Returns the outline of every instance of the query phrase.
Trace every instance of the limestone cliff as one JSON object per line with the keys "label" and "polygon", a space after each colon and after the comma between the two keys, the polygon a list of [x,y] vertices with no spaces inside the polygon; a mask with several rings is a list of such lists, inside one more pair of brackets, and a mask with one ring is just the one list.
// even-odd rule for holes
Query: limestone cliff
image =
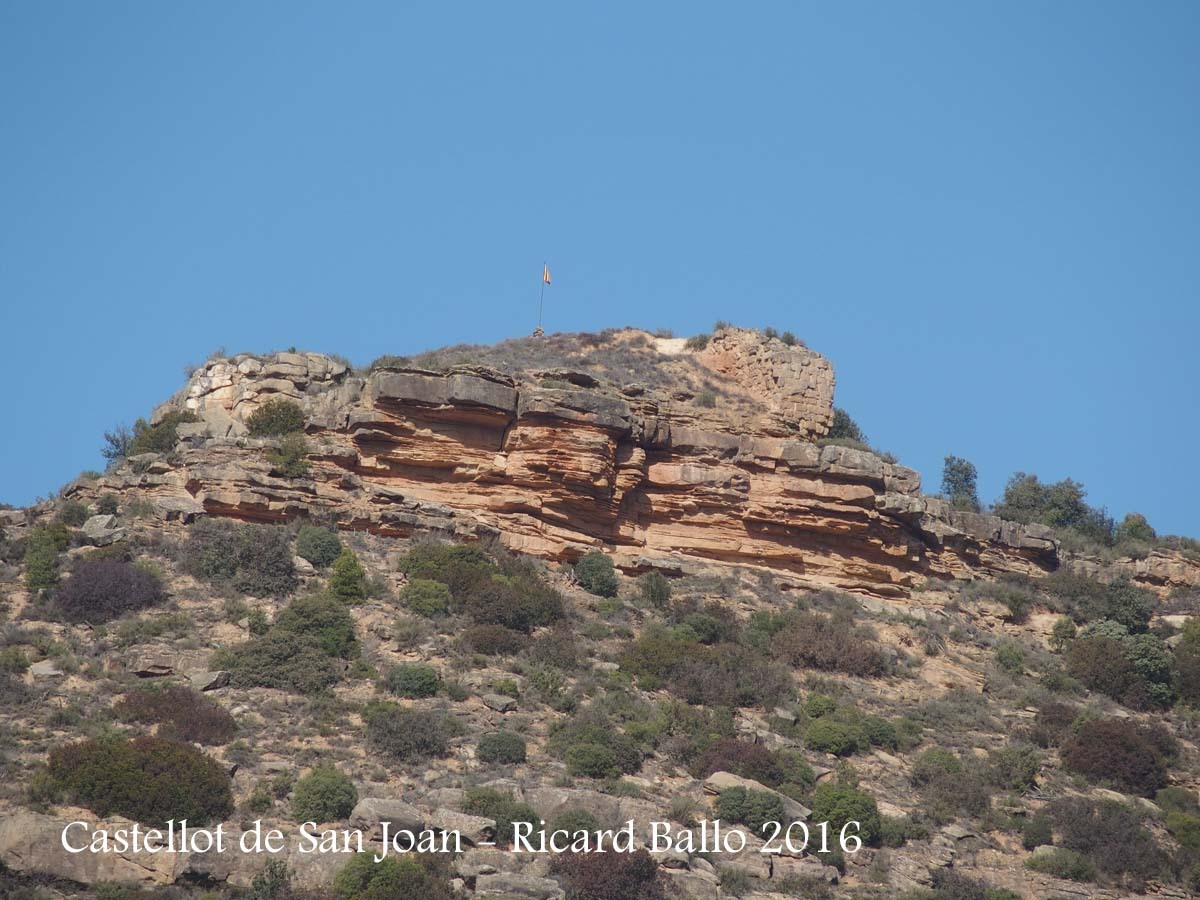
{"label": "limestone cliff", "polygon": [[[707,561],[766,567],[807,582],[899,596],[927,579],[1010,572],[1038,573],[1057,565],[1056,545],[1048,529],[953,510],[942,500],[922,495],[917,472],[860,449],[818,443],[831,424],[834,377],[829,361],[813,351],[750,330],[722,329],[701,349],[632,330],[516,342],[356,372],[326,355],[293,352],[214,359],[194,372],[184,389],[154,414],[189,408],[203,421],[179,427],[180,444],[172,455],[129,460],[84,492],[116,489],[150,494],[165,515],[187,517],[202,513],[268,522],[325,513],[343,527],[397,536],[428,528],[464,536],[493,534],[514,549],[552,559],[573,559],[590,547],[603,546],[629,571],[654,567],[685,572]],[[291,480],[272,476],[264,441],[247,437],[246,417],[271,397],[288,397],[304,407],[312,456],[310,476]]]}

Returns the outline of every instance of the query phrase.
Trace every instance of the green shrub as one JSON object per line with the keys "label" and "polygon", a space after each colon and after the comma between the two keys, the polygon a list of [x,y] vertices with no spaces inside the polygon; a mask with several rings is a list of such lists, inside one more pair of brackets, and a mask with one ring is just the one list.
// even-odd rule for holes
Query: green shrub
{"label": "green shrub", "polygon": [[296,540],[296,554],[319,569],[325,569],[336,560],[341,552],[342,546],[339,536],[332,530],[308,524],[300,526]]}
{"label": "green shrub", "polygon": [[1075,639],[1078,630],[1072,619],[1067,616],[1063,616],[1056,620],[1052,628],[1050,639],[1050,646],[1057,652],[1061,652]]}
{"label": "green shrub", "polygon": [[842,828],[849,821],[860,822],[858,834],[865,845],[876,845],[879,841],[882,829],[881,819],[875,799],[869,794],[848,783],[828,780],[817,785],[813,795],[811,821],[829,821],[830,834],[840,834]]}
{"label": "green shrub", "polygon": [[565,757],[569,772],[576,776],[596,778],[617,777],[620,773],[615,752],[609,747],[596,743],[579,743],[567,749]]}
{"label": "green shrub", "polygon": [[[937,869],[932,872],[933,893],[928,896],[928,900],[1021,900],[1021,895],[1009,890],[991,888],[984,882],[961,873],[953,869]],[[905,894],[905,900],[913,900],[912,895]]]}
{"label": "green shrub", "polygon": [[731,787],[720,792],[714,805],[713,816],[723,822],[747,825],[756,834],[763,835],[762,829],[765,823],[772,822],[783,823],[787,821],[782,800],[776,794],[740,787]]}
{"label": "green shrub", "polygon": [[510,794],[490,788],[469,788],[464,792],[463,811],[471,814],[494,819],[496,823],[496,842],[502,844],[510,843],[514,836],[514,824],[518,822],[539,824],[541,820],[535,811],[526,804],[515,801]]}
{"label": "green shrub", "polygon": [[1032,590],[1023,584],[1010,581],[1002,580],[996,584],[991,592],[993,596],[1008,609],[1008,620],[1016,624],[1022,624],[1026,622],[1037,598]]}
{"label": "green shrub", "polygon": [[706,348],[710,339],[710,335],[706,334],[699,334],[688,338],[685,343],[687,349],[695,351],[700,351]]}
{"label": "green shrub", "polygon": [[945,456],[944,463],[942,485],[942,492],[954,508],[978,513],[981,508],[977,491],[977,470],[973,463],[963,458],[955,456]]}
{"label": "green shrub", "polygon": [[1144,515],[1134,512],[1127,514],[1124,518],[1116,527],[1114,534],[1114,540],[1116,544],[1135,542],[1153,543],[1157,538],[1157,534]]}
{"label": "green shrub", "polygon": [[347,547],[343,547],[338,556],[332,564],[328,584],[328,589],[330,596],[345,603],[356,603],[364,601],[367,597],[365,572],[353,551]]}
{"label": "green shrub", "polygon": [[1000,668],[1012,674],[1019,674],[1023,672],[1025,667],[1025,655],[1021,648],[1012,641],[1003,641],[996,648],[994,652],[994,660]]}
{"label": "green shrub", "polygon": [[528,633],[532,629],[561,619],[563,615],[562,595],[539,579],[539,568],[528,560],[501,553],[496,563],[478,546],[435,543],[417,543],[399,566],[413,580],[422,579],[440,582],[450,590],[450,612],[464,611],[479,625],[498,625],[516,631]]}
{"label": "green shrub", "polygon": [[437,671],[428,665],[420,664],[400,664],[390,668],[383,681],[387,690],[402,697],[413,699],[435,696],[441,687],[441,679]]}
{"label": "green shrub", "polygon": [[281,398],[272,398],[264,403],[250,415],[246,421],[249,433],[253,437],[277,437],[303,431],[305,424],[305,417],[299,405],[292,401]]}
{"label": "green shrub", "polygon": [[160,725],[159,736],[206,745],[219,745],[229,742],[237,732],[237,725],[232,715],[219,704],[189,688],[181,686],[168,686],[163,688],[138,689],[125,694],[114,707],[114,712],[121,720]]}
{"label": "green shrub", "polygon": [[1025,850],[1032,850],[1039,846],[1051,844],[1053,839],[1051,822],[1049,816],[1043,813],[1038,813],[1026,819],[1022,828],[1022,844]]}
{"label": "green shrub", "polygon": [[616,597],[619,585],[611,558],[599,551],[591,551],[583,556],[574,566],[575,574],[581,586],[590,593],[604,597]]}
{"label": "green shrub", "polygon": [[551,862],[551,870],[559,879],[570,900],[665,900],[666,894],[657,863],[644,848],[631,853],[571,853],[555,855]]}
{"label": "green shrub", "polygon": [[[397,900],[401,898],[419,898],[423,900],[456,900],[459,895],[450,887],[447,863],[436,854],[390,855],[375,863],[375,851],[369,850],[352,857],[340,870],[333,883],[333,890],[338,900]],[[272,896],[269,900],[296,900],[302,900],[301,896],[288,894],[277,898]]]}
{"label": "green shrub", "polygon": [[1067,880],[1086,883],[1096,882],[1097,876],[1096,866],[1084,855],[1062,848],[1055,848],[1050,852],[1032,857],[1026,861],[1025,866],[1030,870]]}
{"label": "green shrub", "polygon": [[68,526],[77,528],[82,526],[90,516],[87,507],[80,502],[71,500],[63,504],[58,513],[57,517],[58,521]]}
{"label": "green shrub", "polygon": [[1179,642],[1174,649],[1173,660],[1173,682],[1182,701],[1194,707],[1200,706],[1200,619],[1191,618],[1185,623]]}
{"label": "green shrub", "polygon": [[1096,636],[1085,638],[1077,638],[1067,647],[1066,662],[1067,672],[1088,688],[1104,694],[1131,708],[1143,710],[1153,708],[1158,702],[1150,684],[1138,671],[1134,663],[1127,655],[1125,643],[1119,638]]}
{"label": "green shrub", "polygon": [[51,527],[42,526],[33,530],[27,542],[24,557],[25,570],[24,579],[27,590],[33,595],[51,589],[58,583],[59,577],[58,553],[69,545],[69,535],[65,547],[60,539],[60,534]]}
{"label": "green shrub", "polygon": [[661,608],[666,607],[670,600],[672,592],[670,581],[663,575],[655,570],[642,575],[638,580],[639,593],[643,601],[654,607]]}
{"label": "green shrub", "polygon": [[358,793],[351,779],[338,771],[330,764],[316,766],[296,783],[291,805],[293,819],[298,822],[324,823],[348,818],[358,800]]}
{"label": "green shrub", "polygon": [[445,583],[455,598],[460,600],[481,582],[490,581],[498,571],[495,565],[478,545],[453,544],[436,542],[424,542],[414,545],[405,558],[401,560],[399,567],[410,579],[421,578]]}
{"label": "green shrub", "polygon": [[298,639],[310,640],[327,655],[343,659],[357,658],[359,651],[353,620],[345,606],[337,601],[317,594],[307,594],[293,599],[277,614],[272,630],[277,633],[293,635]]}
{"label": "green shrub", "polygon": [[308,461],[309,447],[305,437],[299,433],[286,434],[279,440],[278,445],[267,452],[267,458],[271,465],[272,474],[285,478],[300,478],[309,475],[310,469]]}
{"label": "green shrub", "polygon": [[1117,578],[1105,584],[1061,569],[1043,579],[1040,583],[1058,603],[1062,611],[1081,624],[1109,619],[1123,625],[1132,635],[1145,632],[1153,612],[1154,601],[1152,595],[1130,583],[1126,578]]}
{"label": "green shrub", "polygon": [[1167,783],[1167,766],[1173,751],[1173,740],[1128,721],[1116,719],[1099,719],[1081,723],[1063,745],[1061,755],[1064,767],[1093,781],[1111,784],[1120,790],[1148,798]]}
{"label": "green shrub", "polygon": [[992,783],[1005,790],[1023,791],[1033,786],[1041,767],[1042,757],[1033,747],[1023,744],[1014,744],[989,753],[989,778]]}
{"label": "green shrub", "polygon": [[417,578],[410,581],[401,591],[400,602],[413,613],[428,618],[435,618],[447,615],[450,609],[451,597],[449,589],[445,584],[428,579]]}
{"label": "green shrub", "polygon": [[1037,476],[1019,472],[1011,477],[1006,486],[1002,500],[994,506],[994,513],[1003,518],[1023,523],[1040,523],[1054,528],[1068,529],[1103,544],[1112,543],[1113,521],[1102,508],[1090,507],[1084,500],[1086,493],[1082,485],[1068,478],[1053,484],[1041,483]]}
{"label": "green shrub", "polygon": [[987,777],[974,766],[960,772],[944,774],[933,778],[920,789],[924,815],[930,822],[944,824],[957,817],[977,818],[983,816],[990,808],[992,791]]}
{"label": "green shrub", "polygon": [[1054,803],[1050,808],[1051,818],[1061,837],[1061,847],[1086,856],[1102,874],[1113,876],[1129,876],[1143,880],[1157,875],[1164,864],[1164,855],[1143,823],[1143,813],[1129,806],[1108,800],[1098,802],[1083,798],[1068,798]]}
{"label": "green shrub", "polygon": [[97,503],[97,513],[103,515],[117,515],[119,508],[119,502],[117,496],[112,494],[105,494],[100,497]]}
{"label": "green shrub", "polygon": [[811,718],[819,718],[834,713],[837,709],[837,702],[831,697],[821,694],[814,693],[809,695],[805,703],[805,712]]}
{"label": "green shrub", "polygon": [[1182,847],[1194,854],[1200,851],[1200,816],[1194,812],[1185,812],[1173,810],[1166,813],[1163,822],[1168,831]]}
{"label": "green shrub", "polygon": [[527,646],[529,641],[527,636],[500,625],[474,625],[465,629],[462,635],[462,641],[466,648],[486,656],[511,655],[519,652]]}
{"label": "green shrub", "polygon": [[20,647],[10,646],[0,650],[0,672],[15,675],[23,675],[29,667],[30,662],[25,653]]}
{"label": "green shrub", "polygon": [[885,816],[881,816],[880,823],[880,841],[883,846],[894,848],[901,847],[910,840],[923,840],[929,838],[929,831],[926,826],[907,818],[897,818]]}
{"label": "green shrub", "polygon": [[402,762],[417,761],[446,755],[454,729],[453,724],[442,714],[422,710],[406,709],[394,703],[374,702],[369,704],[364,714],[368,738],[373,746],[394,760]]}
{"label": "green shrub", "polygon": [[483,735],[480,739],[477,748],[477,757],[481,762],[490,763],[513,764],[526,762],[526,743],[522,737],[512,732],[502,731]]}
{"label": "green shrub", "polygon": [[843,408],[834,407],[833,417],[827,438],[835,440],[849,440],[865,445],[869,443],[867,437],[858,425]]}
{"label": "green shrub", "polygon": [[53,606],[56,613],[66,621],[99,624],[129,612],[144,609],[161,603],[167,598],[161,582],[155,575],[141,567],[115,559],[80,559],[74,566],[70,575],[55,594]]}
{"label": "green shrub", "polygon": [[640,745],[603,712],[591,705],[577,711],[572,718],[554,728],[547,744],[548,751],[559,758],[566,759],[572,747],[580,745],[599,745],[612,751],[614,764],[620,773],[631,774],[640,770],[644,755]]}
{"label": "green shrub", "polygon": [[169,820],[187,819],[190,824],[201,826],[227,818],[234,811],[229,778],[222,766],[190,745],[157,737],[143,736],[132,739],[113,738],[91,739],[57,748],[50,752],[48,771],[55,788],[65,793],[73,803],[84,806],[103,817],[115,814],[130,818],[149,826],[161,827]]}
{"label": "green shrub", "polygon": [[293,592],[298,584],[289,534],[283,527],[263,525],[243,525],[226,520],[202,519],[188,527],[188,534],[180,550],[180,564],[184,571],[199,579],[211,582],[227,582],[237,591],[259,597],[285,596]]}
{"label": "green shrub", "polygon": [[572,629],[557,624],[553,629],[538,636],[529,646],[528,655],[530,661],[539,665],[566,671],[574,669],[579,665],[579,648]]}
{"label": "green shrub", "polygon": [[232,683],[238,687],[265,687],[305,694],[317,694],[340,681],[344,666],[331,657],[312,637],[273,629],[266,634],[236,646],[219,650],[214,656],[211,665],[215,668],[230,670]]}
{"label": "green shrub", "polygon": [[563,616],[562,596],[553,588],[540,582],[525,578],[502,579],[496,578],[479,584],[462,601],[466,612],[477,624],[500,625],[526,634],[536,627],[551,624]]}
{"label": "green shrub", "polygon": [[139,418],[134,424],[132,434],[125,447],[124,456],[133,456],[145,453],[170,453],[178,442],[177,428],[179,424],[199,422],[199,418],[189,410],[171,410],[157,424],[151,425],[144,420]]}
{"label": "green shrub", "polygon": [[866,677],[879,677],[887,674],[891,668],[889,659],[880,647],[864,632],[857,628],[842,614],[827,616],[818,613],[792,612],[785,617],[782,628],[775,633],[770,644],[774,655],[794,667],[805,667]]}
{"label": "green shrub", "polygon": [[869,748],[869,742],[865,733],[861,727],[834,720],[830,717],[824,717],[812,721],[805,731],[804,737],[805,745],[811,750],[833,754],[839,756],[846,756]]}
{"label": "green shrub", "polygon": [[800,754],[773,750],[761,744],[754,744],[732,738],[719,738],[697,757],[689,769],[696,778],[704,778],[718,771],[725,771],[757,781],[769,787],[778,788],[784,784],[811,785],[816,779],[811,767]]}

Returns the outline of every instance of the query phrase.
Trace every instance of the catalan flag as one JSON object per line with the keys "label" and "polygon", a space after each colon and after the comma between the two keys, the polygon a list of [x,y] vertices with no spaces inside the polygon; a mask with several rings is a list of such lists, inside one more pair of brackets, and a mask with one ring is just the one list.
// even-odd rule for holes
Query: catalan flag
{"label": "catalan flag", "polygon": [[547,264],[544,264],[543,271],[543,284],[551,284],[551,279]]}

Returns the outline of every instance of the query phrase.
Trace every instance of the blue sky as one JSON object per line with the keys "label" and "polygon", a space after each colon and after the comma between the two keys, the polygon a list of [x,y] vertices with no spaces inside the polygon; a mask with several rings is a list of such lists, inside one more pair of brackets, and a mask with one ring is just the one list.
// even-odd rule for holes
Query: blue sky
{"label": "blue sky", "polygon": [[1197,285],[1200,281],[1200,6],[1190,2],[719,4],[290,4],[21,3],[0,4],[0,413],[0,500],[22,504],[99,465],[103,430],[146,413],[183,383],[182,368],[216,349],[266,351],[291,346],[342,353],[356,362],[462,341],[490,342],[532,330],[542,258],[551,261],[548,330],[591,330],[629,324],[695,334],[717,319],[792,330],[835,362],[838,398],[877,443],[919,469],[934,489],[947,452],[975,461],[984,499],[994,499],[1015,469],[1083,481],[1092,500],[1118,514],[1138,509],[1161,531],[1200,534],[1194,456],[1200,441]]}

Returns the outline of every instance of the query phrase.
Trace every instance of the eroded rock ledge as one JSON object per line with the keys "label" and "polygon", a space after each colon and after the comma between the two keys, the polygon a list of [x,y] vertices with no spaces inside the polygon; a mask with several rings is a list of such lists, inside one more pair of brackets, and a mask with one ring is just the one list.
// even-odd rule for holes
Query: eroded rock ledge
{"label": "eroded rock ledge", "polygon": [[[953,510],[941,500],[921,495],[918,472],[859,449],[816,443],[832,420],[833,371],[817,353],[733,328],[717,335],[702,352],[687,351],[676,341],[630,340],[646,365],[674,366],[685,353],[712,395],[702,403],[691,390],[623,384],[570,370],[506,373],[479,366],[456,366],[444,372],[401,367],[362,374],[327,356],[300,352],[212,360],[193,374],[184,389],[155,413],[190,408],[203,421],[179,427],[180,443],[171,455],[130,459],[82,492],[129,491],[149,494],[165,518],[189,519],[200,514],[276,522],[323,511],[344,527],[400,536],[427,529],[465,537],[495,535],[513,549],[551,559],[573,559],[592,547],[604,546],[624,568],[690,571],[711,562],[768,567],[798,580],[885,595],[903,595],[925,579],[1014,572],[1036,574],[1057,566],[1056,545],[1048,529]],[[255,408],[271,397],[287,397],[303,405],[313,463],[309,478],[287,479],[272,476],[263,441],[247,437],[245,421]]]}

